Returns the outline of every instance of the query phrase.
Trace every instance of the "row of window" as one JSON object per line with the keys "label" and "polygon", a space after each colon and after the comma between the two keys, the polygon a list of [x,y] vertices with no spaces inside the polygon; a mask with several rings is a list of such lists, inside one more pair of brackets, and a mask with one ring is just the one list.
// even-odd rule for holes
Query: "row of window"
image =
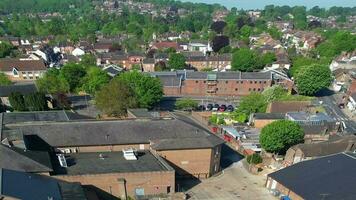
{"label": "row of window", "polygon": [[[266,81],[250,81],[250,84],[254,84],[253,83],[255,84],[260,83],[258,84],[263,84],[261,83],[265,84],[268,82]],[[242,84],[245,82],[243,81],[236,81],[237,84],[241,83]],[[226,84],[230,83],[228,82],[230,81],[225,81]],[[195,83],[199,83],[198,79],[196,82],[195,80]],[[206,81],[203,81],[203,83],[206,83]],[[219,83],[219,81],[216,81],[216,83]]]}
{"label": "row of window", "polygon": [[[262,91],[265,89],[261,88],[249,88],[249,91]],[[219,89],[220,88],[216,88],[215,87],[215,91],[218,91]],[[195,91],[198,91],[200,89],[196,88]],[[228,89],[226,88],[222,89],[225,91]],[[235,88],[235,91],[238,91],[238,88]],[[214,90],[214,89],[210,89],[210,90]]]}

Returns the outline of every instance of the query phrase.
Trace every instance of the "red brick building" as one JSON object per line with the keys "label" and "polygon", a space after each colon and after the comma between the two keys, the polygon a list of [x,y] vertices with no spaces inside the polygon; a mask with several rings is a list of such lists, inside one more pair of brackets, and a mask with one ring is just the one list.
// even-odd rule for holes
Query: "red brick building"
{"label": "red brick building", "polygon": [[159,78],[163,84],[165,96],[242,96],[250,94],[252,92],[261,92],[266,88],[275,84],[279,84],[289,90],[291,90],[293,86],[293,81],[291,80],[285,75],[276,71],[256,72],[205,72],[183,71],[178,71],[174,72],[163,72],[151,73],[151,76]]}

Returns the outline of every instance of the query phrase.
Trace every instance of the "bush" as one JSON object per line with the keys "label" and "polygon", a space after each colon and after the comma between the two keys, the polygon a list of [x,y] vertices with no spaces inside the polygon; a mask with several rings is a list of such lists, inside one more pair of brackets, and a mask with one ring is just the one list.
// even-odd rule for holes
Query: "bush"
{"label": "bush", "polygon": [[176,101],[175,105],[176,109],[181,110],[191,110],[189,111],[193,110],[198,107],[198,103],[194,100],[189,98],[183,98],[185,99],[180,99]]}
{"label": "bush", "polygon": [[44,111],[48,109],[47,102],[45,95],[42,93],[37,92],[35,93],[24,96],[24,100],[27,110],[32,111]]}
{"label": "bush", "polygon": [[257,164],[262,163],[262,159],[263,160],[261,156],[259,154],[255,153],[254,154],[247,156],[247,157],[246,159],[249,164]]}
{"label": "bush", "polygon": [[9,95],[9,101],[13,109],[17,111],[26,111],[27,109],[25,103],[24,97],[21,93],[17,92],[14,92]]}

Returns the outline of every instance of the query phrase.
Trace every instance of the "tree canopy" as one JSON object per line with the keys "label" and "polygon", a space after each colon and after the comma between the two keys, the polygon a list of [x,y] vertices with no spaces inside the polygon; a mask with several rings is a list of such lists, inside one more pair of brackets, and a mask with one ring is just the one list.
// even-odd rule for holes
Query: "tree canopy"
{"label": "tree canopy", "polygon": [[175,105],[176,109],[181,110],[191,110],[189,111],[193,110],[198,107],[198,102],[192,99],[188,98],[183,98],[185,99],[180,99],[176,101]]}
{"label": "tree canopy", "polygon": [[261,130],[260,139],[260,143],[263,149],[269,152],[283,154],[292,146],[299,143],[303,142],[304,134],[302,129],[299,124],[292,121],[284,120],[281,120],[270,123]]}
{"label": "tree canopy", "polygon": [[303,95],[307,95],[310,96],[314,95],[321,90],[329,87],[331,83],[332,79],[331,71],[330,70],[328,66],[324,65],[310,65],[302,67],[302,69],[298,71],[297,75],[295,77],[296,84],[298,89],[298,92]]}
{"label": "tree canopy", "polygon": [[44,76],[37,80],[36,79],[36,84],[39,90],[39,91],[50,94],[63,93],[69,92],[69,85],[65,79],[60,75],[60,70],[59,70],[55,68],[52,68],[48,70],[47,71],[44,75]]}
{"label": "tree canopy", "polygon": [[9,85],[11,85],[11,81],[9,79],[4,73],[0,72],[0,86]]}
{"label": "tree canopy", "polygon": [[185,64],[186,59],[185,58],[182,54],[178,53],[171,53],[169,57],[168,63],[168,67],[171,69],[179,70],[180,69],[185,69],[186,67],[186,62]]}
{"label": "tree canopy", "polygon": [[0,58],[2,58],[6,57],[10,55],[13,49],[13,46],[7,42],[0,41]]}
{"label": "tree canopy", "polygon": [[82,83],[83,83],[82,87],[84,91],[92,95],[94,95],[96,91],[97,91],[102,87],[107,84],[110,80],[110,78],[108,74],[104,71],[97,67],[89,67],[86,74],[83,78]]}
{"label": "tree canopy", "polygon": [[17,111],[25,111],[27,110],[24,97],[21,93],[17,92],[14,92],[9,95],[9,101],[11,105],[12,108]]}
{"label": "tree canopy", "polygon": [[226,36],[223,35],[219,36],[215,36],[212,41],[212,48],[214,52],[218,52],[223,48],[229,45],[229,38]]}
{"label": "tree canopy", "polygon": [[73,92],[81,86],[81,81],[82,79],[86,74],[85,68],[81,65],[72,63],[70,63],[63,66],[60,72],[60,74],[68,84],[69,86],[69,91]]}
{"label": "tree canopy", "polygon": [[151,77],[145,74],[143,74],[137,71],[130,71],[132,72],[128,72],[120,74],[117,78],[125,83],[131,88],[134,93],[136,101],[138,106],[142,108],[150,108],[154,105],[160,101],[163,95],[163,87],[159,79],[157,78]]}
{"label": "tree canopy", "polygon": [[120,117],[127,115],[127,109],[136,107],[137,105],[134,91],[132,89],[128,84],[121,80],[117,79],[113,79],[110,83],[102,87],[97,93],[95,97],[95,101],[96,105],[101,111],[110,116]]}

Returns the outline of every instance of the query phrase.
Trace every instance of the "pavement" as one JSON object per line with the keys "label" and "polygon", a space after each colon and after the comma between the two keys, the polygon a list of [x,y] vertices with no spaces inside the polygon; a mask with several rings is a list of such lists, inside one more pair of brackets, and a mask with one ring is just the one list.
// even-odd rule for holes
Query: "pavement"
{"label": "pavement", "polygon": [[235,163],[231,166],[223,171],[221,175],[204,180],[199,184],[193,187],[189,190],[186,193],[189,199],[194,200],[202,200],[200,199],[209,200],[267,200],[276,199],[264,186],[266,182],[266,176],[258,175],[253,175],[248,172],[243,165],[241,161]]}
{"label": "pavement", "polygon": [[345,114],[338,106],[339,102],[338,98],[341,98],[336,94],[332,95],[324,96],[317,98],[324,103],[321,104],[324,106],[324,107],[328,115],[329,115],[335,120],[340,122],[344,122],[344,123],[346,127],[344,130],[344,134],[355,134],[356,132],[356,124],[355,120],[351,117]]}

